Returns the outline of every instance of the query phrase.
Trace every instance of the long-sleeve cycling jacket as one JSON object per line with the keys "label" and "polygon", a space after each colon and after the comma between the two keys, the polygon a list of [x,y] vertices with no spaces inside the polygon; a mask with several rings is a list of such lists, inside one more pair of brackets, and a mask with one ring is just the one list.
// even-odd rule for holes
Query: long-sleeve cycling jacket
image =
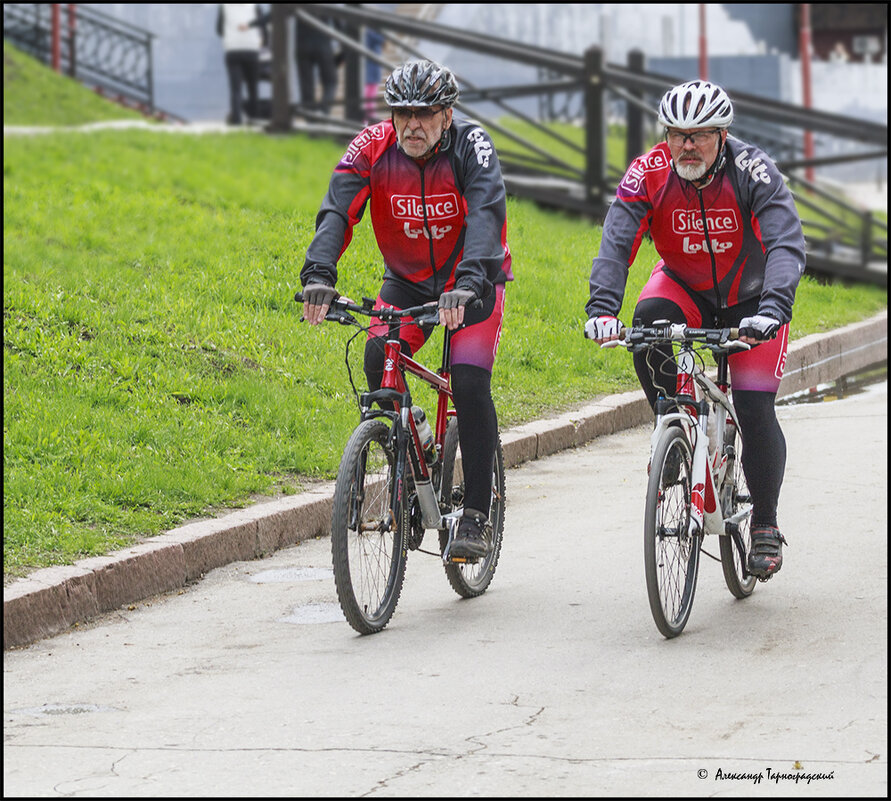
{"label": "long-sleeve cycling jacket", "polygon": [[589,316],[620,314],[628,273],[644,234],[649,230],[654,245],[670,274],[720,309],[759,297],[758,312],[768,314],[784,323],[791,320],[795,292],[805,265],[805,243],[800,219],[792,196],[775,164],[759,149],[728,135],[725,148],[726,162],[702,191],[674,173],[667,143],[661,143],[632,162],[617,189],[616,197],[605,218],[601,246],[593,264],[590,279],[591,294],[586,307]]}
{"label": "long-sleeve cycling jacket", "polygon": [[353,229],[369,206],[375,235],[385,263],[385,277],[408,283],[421,293],[434,298],[451,288],[470,289],[480,297],[488,295],[493,285],[513,280],[510,251],[506,239],[506,210],[505,189],[497,156],[489,136],[475,123],[454,119],[435,155],[422,164],[411,158],[397,146],[397,135],[390,120],[366,128],[353,140],[334,172],[316,220],[316,232],[307,252],[300,279],[304,285],[318,281],[335,287],[338,261],[350,243]]}

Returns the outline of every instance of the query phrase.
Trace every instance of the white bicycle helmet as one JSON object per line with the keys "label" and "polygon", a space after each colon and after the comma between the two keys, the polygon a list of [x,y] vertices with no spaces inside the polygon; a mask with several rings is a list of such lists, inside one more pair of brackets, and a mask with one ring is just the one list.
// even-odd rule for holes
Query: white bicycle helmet
{"label": "white bicycle helmet", "polygon": [[695,80],[678,85],[665,93],[659,105],[658,120],[663,126],[684,129],[704,127],[728,128],[733,120],[733,106],[727,94],[720,86],[701,80]]}

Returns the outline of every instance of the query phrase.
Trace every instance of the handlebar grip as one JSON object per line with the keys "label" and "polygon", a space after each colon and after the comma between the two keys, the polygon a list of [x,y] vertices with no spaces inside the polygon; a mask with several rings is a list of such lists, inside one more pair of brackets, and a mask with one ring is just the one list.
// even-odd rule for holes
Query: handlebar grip
{"label": "handlebar grip", "polygon": [[299,303],[303,303],[304,302],[303,293],[299,291],[295,293],[294,300]]}
{"label": "handlebar grip", "polygon": [[415,318],[415,323],[421,326],[428,325],[439,325],[439,315],[437,311]]}

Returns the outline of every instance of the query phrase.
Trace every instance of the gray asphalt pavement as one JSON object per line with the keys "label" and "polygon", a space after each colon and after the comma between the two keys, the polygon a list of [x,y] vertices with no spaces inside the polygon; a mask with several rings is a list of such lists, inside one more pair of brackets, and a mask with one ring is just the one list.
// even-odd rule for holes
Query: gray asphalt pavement
{"label": "gray asphalt pavement", "polygon": [[705,557],[690,623],[679,639],[663,640],[650,618],[643,573],[642,523],[649,426],[638,426],[509,470],[507,520],[503,557],[489,592],[469,602],[453,594],[436,557],[412,552],[402,597],[390,626],[381,634],[360,638],[343,620],[336,602],[327,537],[311,539],[261,560],[237,562],[212,571],[199,583],[137,603],[54,637],[4,653],[4,795],[92,797],[317,796],[887,796],[887,382],[849,398],[779,408],[790,451],[779,519],[789,543],[782,572],[743,602],[729,595],[718,563]]}

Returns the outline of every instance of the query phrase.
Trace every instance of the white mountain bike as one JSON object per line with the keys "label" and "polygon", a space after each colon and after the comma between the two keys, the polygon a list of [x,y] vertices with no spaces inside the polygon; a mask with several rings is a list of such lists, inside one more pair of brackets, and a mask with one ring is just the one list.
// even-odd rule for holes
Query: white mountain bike
{"label": "white mountain bike", "polygon": [[[681,634],[689,618],[695,593],[701,552],[717,560],[702,548],[705,535],[717,535],[725,582],[731,593],[740,600],[750,596],[757,579],[746,570],[751,543],[750,525],[752,505],[741,462],[742,448],[737,415],[731,402],[727,355],[734,349],[747,350],[751,346],[738,340],[738,328],[708,329],[660,322],[648,327],[622,328],[619,339],[604,343],[604,347],[621,345],[632,351],[648,350],[648,364],[669,357],[677,366],[677,384],[675,397],[660,395],[655,405],[656,423],[651,438],[651,451],[644,526],[646,580],[650,607],[657,628],[667,639]],[[705,351],[713,353],[718,372],[714,381],[705,373]]]}

